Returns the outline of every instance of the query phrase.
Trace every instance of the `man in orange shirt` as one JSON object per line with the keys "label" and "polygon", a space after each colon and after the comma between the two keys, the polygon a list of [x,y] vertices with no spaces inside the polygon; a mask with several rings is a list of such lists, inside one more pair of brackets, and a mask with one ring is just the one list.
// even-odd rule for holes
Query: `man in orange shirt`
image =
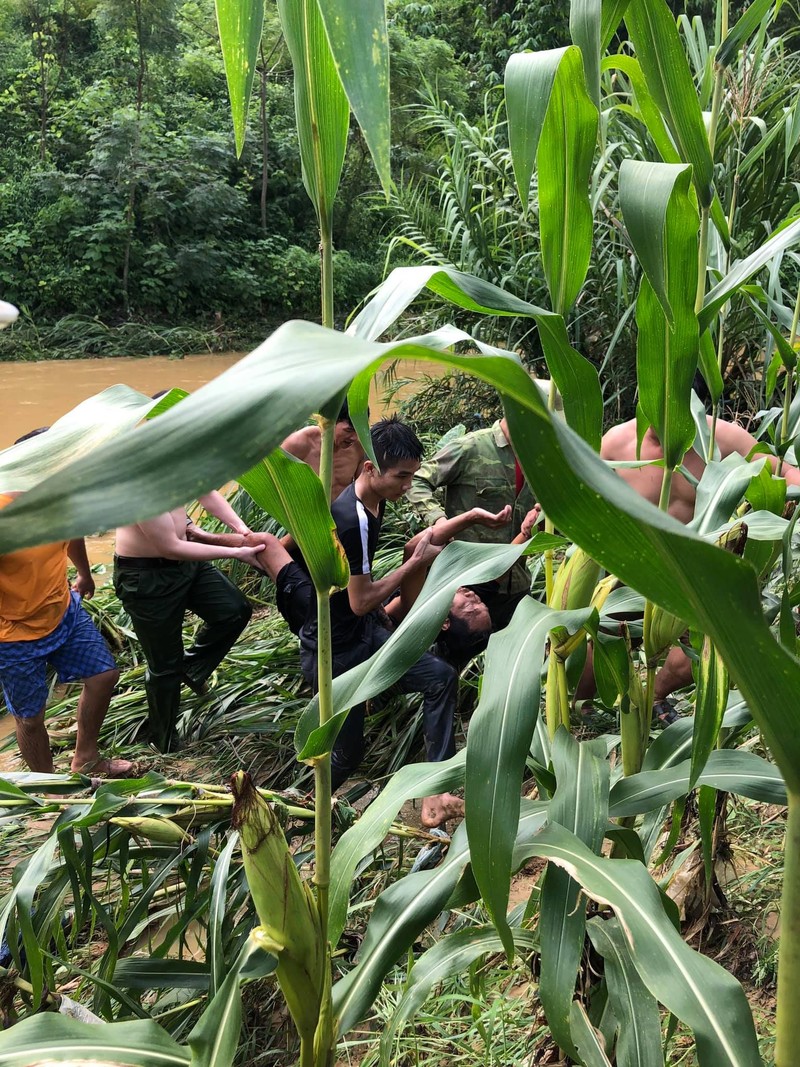
{"label": "man in orange shirt", "polygon": [[[45,720],[45,706],[48,690],[46,671],[48,664],[56,669],[60,682],[84,681],[78,705],[76,745],[71,764],[72,771],[119,777],[128,777],[134,766],[127,760],[101,758],[97,740],[119,673],[107,645],[82,606],[81,597],[91,598],[95,589],[83,538],[0,555],[0,682],[8,709],[16,720],[16,733],[21,756],[33,772],[53,773],[54,767]],[[66,578],[68,557],[79,572],[71,590]],[[8,505],[19,493],[0,495],[0,509]]]}

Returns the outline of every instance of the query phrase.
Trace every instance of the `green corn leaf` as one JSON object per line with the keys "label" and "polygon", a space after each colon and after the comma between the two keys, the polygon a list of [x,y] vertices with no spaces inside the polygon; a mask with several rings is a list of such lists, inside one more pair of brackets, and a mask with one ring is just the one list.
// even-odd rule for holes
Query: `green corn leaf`
{"label": "green corn leaf", "polygon": [[605,961],[604,971],[610,1007],[619,1023],[617,1046],[617,1061],[633,1067],[664,1067],[664,1058],[661,1045],[661,1027],[657,1002],[642,981],[635,966],[628,943],[616,917],[606,920],[596,917],[587,922],[587,931],[593,946]]}
{"label": "green corn leaf", "polygon": [[259,947],[252,939],[248,939],[239,957],[187,1038],[192,1054],[191,1061],[192,1067],[229,1067],[234,1061],[239,1043],[242,1015],[242,998],[240,987],[244,971],[251,977],[264,977],[275,969],[277,962],[275,958]]}
{"label": "green corn leaf", "polygon": [[[333,987],[334,1010],[339,1020],[339,1035],[346,1033],[367,1013],[387,972],[408,949],[419,934],[446,905],[462,906],[478,898],[478,889],[468,874],[465,891],[450,900],[470,859],[465,824],[461,823],[453,835],[446,859],[435,869],[406,876],[393,884],[376,899],[356,966]],[[530,853],[531,845],[546,819],[547,804],[526,802],[518,825],[514,861],[520,867]]]}
{"label": "green corn leaf", "polygon": [[372,1004],[386,973],[409,947],[419,932],[443,910],[469,859],[464,823],[454,833],[446,860],[433,870],[416,872],[398,880],[376,898],[360,951],[358,964],[333,987],[334,1012],[339,1021],[339,1032],[342,1036],[361,1019]]}
{"label": "green corn leaf", "polygon": [[[770,804],[786,805],[786,788],[778,769],[756,754],[742,750],[716,750],[711,753],[704,769],[697,779],[697,784],[711,785],[718,789]],[[671,802],[689,791],[691,778],[691,761],[687,760],[660,770],[644,771],[621,780],[612,788],[610,799],[610,815],[615,818],[641,814]]]}
{"label": "green corn leaf", "polygon": [[[5,896],[0,907],[0,944],[5,940],[8,926],[15,911],[21,922],[23,938],[28,959],[28,966],[39,985],[38,995],[41,1000],[42,992],[43,970],[41,953],[31,926],[31,914],[34,896],[57,864],[54,858],[59,836],[52,834],[31,856],[22,875]],[[0,1050],[2,1050],[2,1035],[0,1035]]]}
{"label": "green corn leaf", "polygon": [[194,989],[206,992],[209,987],[210,972],[207,964],[190,960],[163,959],[152,957],[147,958],[132,956],[118,961],[114,973],[114,983],[122,988],[140,990],[167,989]]}
{"label": "green corn leaf", "polygon": [[163,403],[178,394],[187,396],[182,390],[174,390],[157,401],[125,385],[115,385],[87,399],[52,424],[47,432],[0,452],[0,484],[3,492],[24,492],[64,466],[105,447],[121,433],[135,426],[156,410],[166,410]]}
{"label": "green corn leaf", "polygon": [[694,305],[697,275],[698,217],[689,193],[691,173],[687,166],[625,160],[620,170],[620,200],[627,229],[645,272],[637,302],[637,366],[640,405],[663,447],[665,465],[674,469],[691,446],[695,435],[689,400],[698,358],[699,334]]}
{"label": "green corn leaf", "polygon": [[647,86],[639,62],[635,57],[626,55],[614,55],[603,58],[602,70],[619,70],[629,79],[638,107],[638,116],[635,111],[631,112],[643,121],[664,163],[676,164],[681,162],[679,154],[667,130],[660,112]]}
{"label": "green corn leaf", "polygon": [[510,888],[511,860],[519,817],[521,781],[539,711],[542,662],[549,631],[557,626],[563,626],[573,633],[583,625],[591,611],[555,612],[530,598],[525,598],[518,607],[509,625],[490,639],[486,654],[486,664],[479,702],[471,720],[467,749],[465,799],[467,830],[472,858],[472,870],[490,915],[509,955],[513,957],[513,940],[506,918]]}
{"label": "green corn leaf", "polygon": [[[382,1067],[392,1067],[392,1046],[395,1036],[405,1023],[419,1011],[433,987],[445,979],[464,971],[474,962],[487,954],[503,951],[504,946],[496,932],[490,928],[476,927],[445,936],[422,955],[415,963],[408,977],[401,999],[382,1033],[380,1042]],[[538,946],[535,936],[527,930],[516,928],[512,931],[515,948],[522,951],[534,951]]]}
{"label": "green corn leaf", "polygon": [[383,692],[409,669],[430,646],[439,632],[458,588],[495,579],[507,571],[525,550],[522,545],[487,545],[454,541],[436,558],[420,595],[411,610],[391,637],[370,659],[334,679],[332,695],[334,716],[320,728],[318,697],[314,697],[302,714],[295,731],[295,744],[300,761],[312,758],[330,750],[349,709]]}
{"label": "green corn leaf", "polygon": [[[278,7],[284,36],[291,56],[294,73],[295,109],[304,184],[315,209],[323,237],[331,234],[333,204],[341,176],[349,124],[349,105],[331,50],[317,0],[278,0]],[[350,19],[351,27],[360,26],[361,20]]]}
{"label": "green corn leaf", "polygon": [[711,787],[701,785],[697,792],[698,821],[700,829],[700,839],[705,878],[706,891],[710,891],[714,870],[714,826],[716,811],[717,790]]}
{"label": "green corn leaf", "polygon": [[528,207],[530,185],[537,154],[539,142],[559,65],[568,48],[563,48],[533,53],[516,53],[511,56],[506,66],[504,79],[506,108],[508,117],[509,143],[516,185],[524,210]]}
{"label": "green corn leaf", "polygon": [[716,405],[724,391],[724,384],[712,338],[710,332],[707,330],[701,334],[699,350],[699,370],[709,390],[712,404]]}
{"label": "green corn leaf", "polygon": [[356,869],[361,860],[381,844],[404,803],[409,799],[431,796],[463,786],[466,749],[462,750],[444,763],[407,765],[392,776],[386,787],[370,805],[356,823],[346,831],[334,848],[331,861],[329,901],[329,941],[336,946],[346,923],[350,894]]}
{"label": "green corn leaf", "polygon": [[715,58],[716,63],[723,67],[728,67],[739,51],[758,26],[773,10],[780,6],[780,0],[776,6],[775,0],[753,0],[739,18],[717,50]]}
{"label": "green corn leaf", "polygon": [[733,452],[723,460],[707,463],[697,487],[695,511],[690,527],[700,536],[709,535],[721,525],[728,522],[744,495],[753,478],[763,467],[763,462],[749,463],[741,456]]}
{"label": "green corn leaf", "polygon": [[[690,168],[684,164],[662,164],[626,159],[621,164],[619,175],[619,188],[620,204],[628,234],[635,252],[671,327],[675,325],[675,313],[671,305],[669,289],[671,260],[675,238],[668,230],[668,212],[673,195],[679,199],[681,208],[685,208],[691,174]],[[682,279],[686,288],[690,290],[689,280]],[[700,222],[695,216],[695,233]]]}
{"label": "green corn leaf", "polygon": [[[549,371],[562,397],[566,421],[598,452],[602,430],[603,400],[596,368],[570,346],[563,317],[520,299],[490,283],[451,268],[421,266],[409,268],[396,268],[374,294],[372,299],[350,326],[348,333],[374,341],[390,328],[402,313],[425,288],[463,309],[485,314],[524,316],[533,318],[537,325]],[[453,331],[453,341],[465,338],[459,331]]]}
{"label": "green corn leaf", "polygon": [[589,187],[598,127],[598,109],[587,94],[580,49],[573,47],[567,49],[559,64],[539,142],[537,157],[539,213],[543,264],[553,310],[564,316],[573,305],[585,281],[591,253],[593,225]]}
{"label": "green corn leaf", "polygon": [[513,55],[506,68],[505,88],[509,127],[509,142],[517,187],[525,208],[535,160],[539,175],[539,219],[542,237],[542,255],[553,311],[564,315],[573,304],[585,280],[591,248],[592,218],[589,197],[589,181],[597,132],[597,109],[587,94],[581,52],[573,46],[562,49]]}
{"label": "green corn leaf", "polygon": [[702,114],[691,73],[675,20],[665,0],[631,0],[625,12],[625,20],[649,89],[671,133],[683,161],[693,165],[693,177],[700,205],[709,207],[713,198],[713,164]]}
{"label": "green corn leaf", "polygon": [[728,673],[710,638],[704,637],[696,678],[697,692],[693,734],[690,779],[690,788],[694,788],[700,776],[707,767],[709,757],[717,742],[724,714],[729,688]]}
{"label": "green corn leaf", "polygon": [[[425,345],[409,340],[385,346],[356,341],[308,322],[287,323],[253,352],[210,383],[146,425],[117,429],[112,436],[103,435],[103,445],[73,458],[69,442],[51,432],[32,440],[47,440],[51,465],[47,472],[40,455],[32,456],[19,445],[0,453],[0,484],[6,486],[7,472],[35,487],[0,512],[0,553],[33,544],[71,538],[146,519],[195,498],[249,470],[366,367],[379,364],[385,354],[394,353],[394,358],[434,358],[432,345],[450,346],[451,333],[425,335]],[[506,353],[491,358],[443,356],[445,362],[474,372],[489,380],[503,363],[525,375],[516,356]],[[70,413],[89,433],[99,417],[96,410],[81,405]],[[106,414],[117,403],[127,409],[133,391],[123,388],[121,393],[104,392]],[[268,406],[271,418],[263,417]]]}
{"label": "green corn leaf", "polygon": [[763,245],[745,259],[734,264],[725,276],[705,296],[703,307],[698,315],[700,330],[704,331],[708,328],[719,310],[742,285],[773,258],[800,241],[800,217],[777,230]]}
{"label": "green corn leaf", "polygon": [[600,106],[600,70],[602,26],[604,14],[602,0],[575,0],[570,6],[570,32],[573,42],[580,50],[582,55],[587,89],[590,98],[599,112]]}
{"label": "green corn leaf", "polygon": [[28,1017],[0,1034],[0,1063],[5,1067],[26,1067],[43,1062],[63,1062],[68,1064],[83,1061],[98,1062],[115,1067],[190,1067],[190,1052],[175,1042],[155,1021],[138,1021],[99,1025],[84,1023],[54,1013],[42,1013]]}
{"label": "green corn leaf", "polygon": [[[559,1047],[573,1057],[578,1056],[572,1037],[570,1013],[585,935],[585,905],[581,900],[580,887],[564,869],[548,868],[542,888],[539,925],[541,956],[540,996],[550,1028]],[[549,807],[549,820],[566,828],[593,851],[599,851],[608,821],[609,770],[604,743],[595,741],[579,744],[562,726],[557,732],[553,742],[552,757],[558,785]]]}
{"label": "green corn leaf", "polygon": [[360,0],[356,18],[349,0],[316,0],[326,29],[331,52],[350,105],[362,131],[384,191],[388,193],[392,183],[390,166],[391,144],[389,78],[389,45],[386,19],[385,0]]}
{"label": "green corn leaf", "polygon": [[232,855],[239,842],[239,834],[232,830],[214,865],[214,870],[211,880],[211,898],[208,925],[208,965],[210,973],[210,990],[213,997],[222,986],[225,975],[225,965],[224,946],[222,942],[223,927],[226,909],[227,883]]}
{"label": "green corn leaf", "polygon": [[721,966],[689,948],[664,912],[659,891],[646,869],[638,861],[605,859],[595,855],[573,835],[557,824],[549,824],[540,833],[531,847],[533,853],[557,863],[579,882],[589,896],[614,910],[625,934],[634,964],[643,982],[654,997],[694,1031],[700,1067],[762,1067],[751,1014],[742,987]]}
{"label": "green corn leaf", "polygon": [[586,1010],[581,1002],[574,1000],[569,1004],[569,1018],[570,1030],[578,1061],[586,1067],[611,1067],[611,1063],[605,1052],[602,1036],[592,1025],[588,1017]]}
{"label": "green corn leaf", "polygon": [[346,587],[349,579],[349,568],[346,557],[335,533],[335,527],[320,479],[308,465],[278,448],[258,464],[239,478],[239,482],[257,504],[274,517],[290,532],[300,549],[316,589],[323,591]]}
{"label": "green corn leaf", "polygon": [[607,49],[613,37],[616,33],[627,8],[629,0],[602,0],[601,48],[601,54]]}
{"label": "green corn leaf", "polygon": [[244,143],[247,120],[247,114],[261,40],[264,16],[264,0],[215,0],[216,12],[234,127],[237,156],[241,155]]}

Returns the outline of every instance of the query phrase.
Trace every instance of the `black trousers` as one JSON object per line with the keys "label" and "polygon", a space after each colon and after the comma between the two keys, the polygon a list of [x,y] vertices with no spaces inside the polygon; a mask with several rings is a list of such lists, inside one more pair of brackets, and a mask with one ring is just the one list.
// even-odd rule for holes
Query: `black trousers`
{"label": "black trousers", "polygon": [[[396,683],[403,692],[420,692],[423,696],[423,733],[428,762],[440,762],[455,755],[455,718],[458,678],[456,670],[442,659],[426,652]],[[333,789],[338,788],[360,765],[364,752],[365,704],[352,707],[339,733],[331,755]],[[360,638],[347,647],[333,651],[333,672],[334,678],[370,658],[392,635],[371,616],[367,616],[364,630]],[[301,648],[301,661],[304,676],[317,691],[317,658],[315,649]]]}
{"label": "black trousers", "polygon": [[[170,751],[174,744],[182,682],[198,690],[217,667],[246,626],[252,614],[252,607],[236,586],[209,562],[132,559],[116,559],[114,581],[116,593],[129,615],[147,663],[145,686],[148,704],[151,739],[162,752]],[[204,621],[192,647],[184,652],[182,637],[183,618],[188,609]]]}

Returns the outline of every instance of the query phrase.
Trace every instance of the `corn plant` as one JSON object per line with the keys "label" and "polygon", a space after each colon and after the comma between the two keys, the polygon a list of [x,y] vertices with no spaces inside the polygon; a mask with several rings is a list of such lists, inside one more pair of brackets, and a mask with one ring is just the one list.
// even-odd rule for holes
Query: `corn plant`
{"label": "corn plant", "polygon": [[[447,265],[395,270],[343,335],[329,327],[330,207],[338,178],[349,99],[386,186],[389,138],[383,4],[370,0],[353,23],[342,0],[283,0],[281,10],[295,71],[304,180],[317,210],[322,238],[323,324],[288,322],[241,362],[190,398],[171,395],[158,408],[130,390],[112,390],[0,459],[5,486],[28,491],[0,515],[0,552],[141,520],[234,478],[297,537],[318,590],[321,634],[329,589],[346,584],[327,506],[331,422],[345,393],[366,446],[368,381],[384,362],[423,357],[476,376],[499,390],[519,461],[552,526],[580,548],[570,559],[604,569],[644,597],[646,656],[654,662],[674,617],[704,636],[694,728],[675,731],[643,752],[653,665],[648,661],[643,698],[631,702],[627,661],[609,651],[610,686],[629,699],[630,729],[623,730],[627,774],[612,783],[604,744],[576,742],[563,726],[567,652],[597,629],[613,594],[569,599],[567,563],[560,586],[553,559],[554,534],[524,546],[450,545],[434,563],[423,596],[389,641],[370,661],[331,681],[321,646],[320,689],[295,731],[298,757],[316,766],[315,894],[300,882],[269,811],[240,778],[235,785],[247,872],[260,921],[183,1046],[147,1019],[98,1027],[34,1016],[0,1039],[0,1062],[23,1065],[46,1058],[64,1061],[87,1049],[113,1063],[228,1063],[239,1031],[239,981],[274,968],[301,1037],[301,1064],[330,1064],[335,1040],[367,1012],[388,970],[443,908],[483,898],[495,930],[467,945],[445,939],[415,966],[397,1023],[447,968],[465,964],[499,940],[510,956],[528,942],[507,916],[511,872],[530,855],[549,861],[538,920],[542,962],[541,998],[556,1043],[579,1063],[609,1063],[612,1045],[626,1062],[662,1063],[658,1003],[693,1029],[700,1064],[759,1064],[755,1030],[741,987],[719,965],[687,948],[646,868],[664,808],[699,785],[788,804],[776,1063],[792,1064],[800,984],[800,895],[795,867],[800,846],[800,743],[794,723],[800,661],[784,627],[777,640],[762,610],[759,575],[778,545],[791,558],[791,527],[772,516],[758,521],[767,550],[738,556],[715,543],[745,490],[762,501],[774,496],[758,472],[714,463],[713,426],[706,442],[708,500],[698,528],[687,528],[640,498],[598,459],[602,393],[595,368],[570,343],[567,318],[584,285],[592,243],[592,204],[588,192],[597,138],[601,54],[623,15],[637,56],[636,97],[661,162],[626,161],[619,174],[623,225],[643,271],[637,304],[639,393],[643,423],[654,426],[664,450],[662,506],[669,500],[670,479],[696,438],[689,390],[698,362],[718,398],[721,375],[711,334],[722,308],[765,267],[800,240],[800,222],[788,218],[765,243],[729,264],[706,292],[711,229],[724,245],[731,235],[715,183],[716,126],[722,106],[725,66],[774,8],[758,0],[730,30],[725,23],[716,49],[709,131],[676,23],[663,0],[636,0],[611,8],[576,0],[570,21],[575,44],[551,52],[512,57],[505,79],[512,159],[523,211],[537,170],[542,266],[551,306],[544,309]],[[444,764],[404,767],[330,855],[328,754],[349,708],[386,688],[431,643],[459,586],[498,577],[523,553],[545,552],[548,602],[523,601],[508,628],[492,637],[466,751]],[[401,878],[377,899],[356,966],[331,988],[329,950],[344,930],[352,872],[381,841],[403,801],[464,785],[467,815],[440,867]],[[420,338],[378,341],[424,290],[474,314],[527,317],[537,326],[554,389],[548,406],[514,354],[478,341],[467,356],[452,352],[469,335],[447,327]],[[218,3],[238,139],[260,30],[261,3]],[[322,480],[273,451],[286,434],[315,410],[324,416]],[[614,1022],[592,1017],[574,991],[586,935],[606,962],[606,990]],[[754,716],[778,768],[750,752],[714,747],[721,732],[741,728],[741,714]],[[23,919],[40,867],[55,855],[57,835],[23,874],[5,910]],[[521,799],[521,777],[529,759],[538,772],[539,800]],[[548,673],[550,730],[539,720],[541,673],[549,651]],[[726,670],[750,712],[725,711]],[[586,918],[587,897],[611,909],[617,918]],[[615,844],[612,859],[599,854],[606,836]],[[565,420],[554,413],[556,388],[562,395]]]}

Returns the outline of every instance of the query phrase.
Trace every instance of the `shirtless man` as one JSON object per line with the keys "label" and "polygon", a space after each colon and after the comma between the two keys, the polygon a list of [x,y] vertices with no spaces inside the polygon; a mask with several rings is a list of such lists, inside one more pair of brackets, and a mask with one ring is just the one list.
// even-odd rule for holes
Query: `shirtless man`
{"label": "shirtless man", "polygon": [[[356,431],[350,419],[348,406],[345,402],[335,423],[331,497],[332,502],[349,486],[359,472],[365,456]],[[281,447],[287,452],[309,465],[319,475],[321,444],[321,431],[317,424],[303,428],[293,433],[283,441]]]}
{"label": "shirtless man", "polygon": [[[663,450],[652,427],[648,428],[637,457],[637,427],[634,419],[609,430],[603,437],[601,448],[601,459],[621,462],[638,460],[653,461],[663,459]],[[691,663],[680,647],[673,647],[655,680],[655,705],[662,705],[668,695],[691,682]],[[757,440],[739,425],[719,419],[716,423],[715,442],[723,459],[735,452],[746,458],[758,444]],[[616,473],[643,497],[657,507],[659,501],[663,469],[654,465],[635,468],[617,468]],[[672,479],[668,512],[685,525],[694,517],[696,494],[694,485],[677,470]],[[800,471],[774,457],[767,456],[766,460],[773,472],[784,478],[789,485],[800,485]],[[683,465],[699,481],[705,468],[705,462],[693,448],[684,456]],[[578,697],[587,695],[582,684]],[[713,419],[707,415],[709,427]]]}
{"label": "shirtless man", "polygon": [[[148,665],[145,678],[151,738],[162,753],[173,748],[182,683],[202,694],[206,682],[246,626],[253,609],[235,585],[209,562],[215,559],[234,558],[257,567],[257,554],[265,547],[263,541],[253,545],[246,544],[250,532],[222,495],[215,491],[199,498],[202,506],[236,533],[227,537],[228,543],[192,524],[183,506],[149,520],[117,529],[114,588],[130,617]],[[188,609],[205,621],[192,647],[184,652],[182,640],[183,617]]]}

